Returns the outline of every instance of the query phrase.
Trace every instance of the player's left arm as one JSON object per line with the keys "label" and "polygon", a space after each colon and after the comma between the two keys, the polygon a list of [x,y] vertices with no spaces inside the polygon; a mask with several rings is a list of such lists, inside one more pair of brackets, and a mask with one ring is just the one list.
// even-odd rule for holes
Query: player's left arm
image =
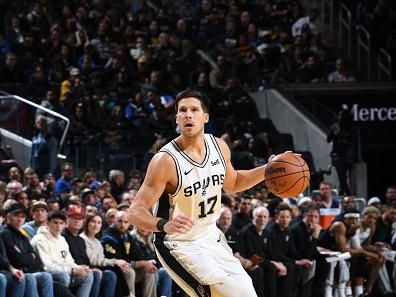
{"label": "player's left arm", "polygon": [[226,169],[224,182],[223,187],[226,192],[230,193],[234,193],[243,191],[251,188],[264,180],[264,173],[266,166],[266,164],[255,168],[250,170],[235,170],[231,162],[231,154],[230,150],[228,146],[222,139],[216,138],[217,141],[220,147],[221,151],[226,163]]}

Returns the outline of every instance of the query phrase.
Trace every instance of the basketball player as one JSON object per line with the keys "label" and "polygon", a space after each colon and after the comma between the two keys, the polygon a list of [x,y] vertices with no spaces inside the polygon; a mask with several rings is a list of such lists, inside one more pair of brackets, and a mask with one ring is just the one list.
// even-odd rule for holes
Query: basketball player
{"label": "basketball player", "polygon": [[[182,134],[167,144],[154,156],[149,165],[145,179],[129,210],[129,220],[132,225],[142,229],[157,232],[154,243],[159,260],[178,285],[190,296],[252,297],[256,295],[251,280],[231,251],[222,232],[215,226],[221,212],[221,197],[222,187],[227,192],[233,193],[244,191],[263,181],[265,165],[251,170],[235,170],[230,161],[231,157],[229,148],[224,141],[204,133],[204,126],[209,120],[208,108],[210,100],[200,92],[187,90],[178,94],[175,101],[176,121]],[[155,216],[150,212],[153,207]]]}

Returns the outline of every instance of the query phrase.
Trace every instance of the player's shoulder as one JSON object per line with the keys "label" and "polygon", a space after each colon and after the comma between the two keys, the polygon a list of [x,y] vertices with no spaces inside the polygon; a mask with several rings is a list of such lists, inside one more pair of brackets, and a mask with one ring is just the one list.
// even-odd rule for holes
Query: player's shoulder
{"label": "player's shoulder", "polygon": [[225,149],[229,149],[227,144],[223,139],[210,134],[211,136],[214,140],[219,146],[221,150]]}

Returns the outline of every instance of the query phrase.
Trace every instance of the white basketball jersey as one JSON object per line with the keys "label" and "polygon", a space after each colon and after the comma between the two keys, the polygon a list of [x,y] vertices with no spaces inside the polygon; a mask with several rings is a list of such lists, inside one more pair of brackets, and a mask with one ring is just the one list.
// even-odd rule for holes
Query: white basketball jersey
{"label": "white basketball jersey", "polygon": [[226,166],[225,161],[221,153],[220,148],[213,135],[209,134],[204,134],[204,138],[206,150],[205,158],[202,163],[198,163],[193,160],[185,153],[181,149],[174,140],[165,145],[160,151],[168,153],[173,159],[176,165],[178,180],[178,184],[175,193],[167,193],[161,197],[157,206],[158,210],[157,215],[167,219],[171,219],[182,213],[194,221],[194,227],[186,234],[171,234],[166,235],[166,240],[195,240],[209,233],[213,228],[217,228],[215,224],[221,213],[221,198]]}

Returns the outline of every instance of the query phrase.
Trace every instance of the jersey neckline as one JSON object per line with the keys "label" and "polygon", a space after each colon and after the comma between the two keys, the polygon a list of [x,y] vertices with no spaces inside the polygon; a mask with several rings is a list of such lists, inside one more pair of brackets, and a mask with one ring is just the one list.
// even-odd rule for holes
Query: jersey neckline
{"label": "jersey neckline", "polygon": [[208,161],[210,152],[208,144],[205,136],[204,135],[205,151],[206,149],[205,154],[204,160],[200,163],[195,161],[182,150],[178,145],[175,140],[172,140],[172,143],[176,150],[190,163],[195,166],[202,168],[206,165],[207,161]]}

